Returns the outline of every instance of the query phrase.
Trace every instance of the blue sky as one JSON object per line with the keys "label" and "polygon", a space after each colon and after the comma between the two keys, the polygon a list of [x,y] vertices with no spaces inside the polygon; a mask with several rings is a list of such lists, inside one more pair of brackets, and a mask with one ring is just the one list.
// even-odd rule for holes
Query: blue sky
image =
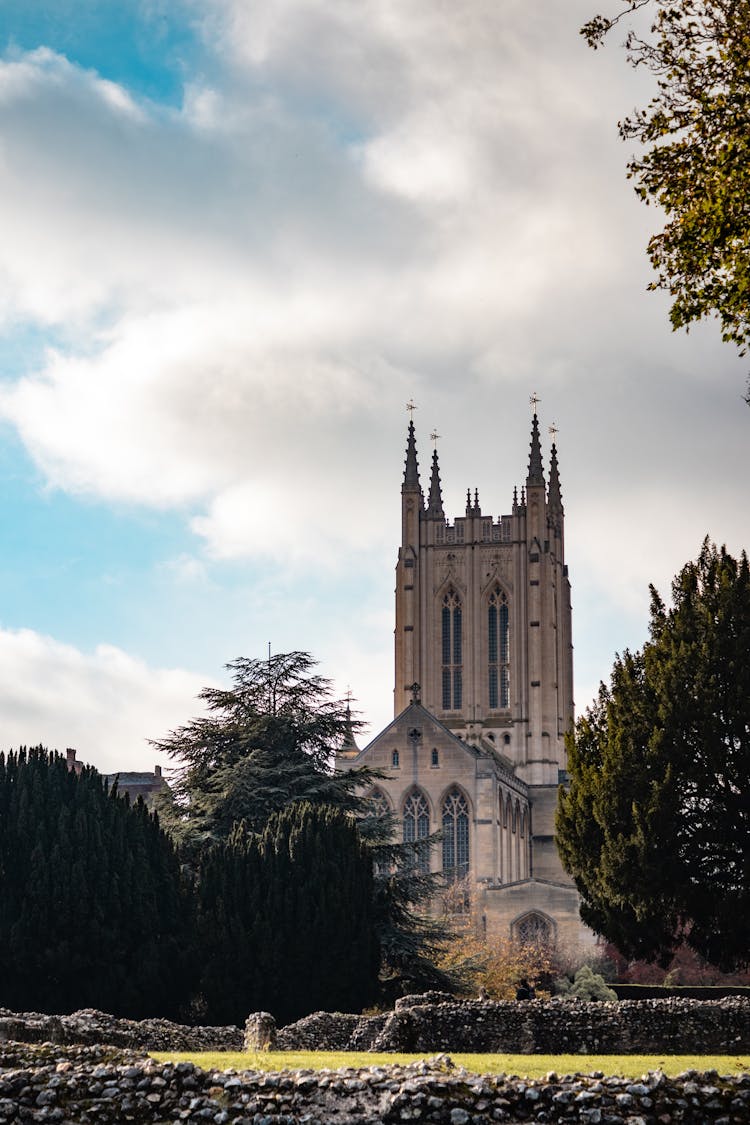
{"label": "blue sky", "polygon": [[154,765],[148,742],[193,715],[200,686],[221,681],[226,660],[292,648],[312,650],[342,695],[350,687],[374,731],[387,722],[391,709],[393,592],[407,400],[413,398],[423,476],[437,427],[447,512],[461,514],[466,487],[479,487],[483,507],[500,516],[525,476],[532,390],[541,395],[542,432],[557,424],[574,612],[577,703],[590,701],[615,652],[646,638],[649,580],[663,589],[707,533],[736,551],[747,545],[745,365],[708,324],[688,335],[670,333],[663,297],[649,293],[644,247],[659,215],[640,206],[626,180],[616,122],[646,91],[615,47],[588,52],[576,30],[592,10],[587,2],[469,0],[458,8],[393,0],[186,0],[0,2],[0,470],[0,700],[4,744],[72,745],[103,770]]}

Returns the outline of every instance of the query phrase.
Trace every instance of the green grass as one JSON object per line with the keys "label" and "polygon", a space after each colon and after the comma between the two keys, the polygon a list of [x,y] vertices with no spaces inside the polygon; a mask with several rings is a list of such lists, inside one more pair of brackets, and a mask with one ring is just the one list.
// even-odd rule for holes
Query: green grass
{"label": "green grass", "polygon": [[[453,1063],[477,1074],[502,1074],[533,1078],[543,1077],[553,1070],[559,1075],[600,1071],[609,1076],[637,1077],[657,1069],[668,1075],[676,1075],[686,1070],[708,1071],[713,1069],[722,1075],[750,1071],[750,1055],[535,1055],[450,1053]],[[251,1070],[274,1071],[304,1069],[316,1070],[403,1064],[424,1059],[429,1055],[406,1054],[331,1052],[316,1052],[177,1053],[169,1052],[152,1052],[152,1057],[160,1061],[191,1061],[205,1070]]]}

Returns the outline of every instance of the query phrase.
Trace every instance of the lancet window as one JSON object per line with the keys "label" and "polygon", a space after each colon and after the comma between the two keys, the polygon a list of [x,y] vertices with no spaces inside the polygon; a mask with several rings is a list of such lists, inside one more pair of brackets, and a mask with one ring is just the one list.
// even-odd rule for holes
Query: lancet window
{"label": "lancet window", "polygon": [[443,597],[441,609],[442,701],[442,710],[460,710],[462,706],[463,680],[462,621],[462,611],[461,600],[454,589],[450,588]]}
{"label": "lancet window", "polygon": [[509,645],[509,611],[506,594],[496,585],[490,594],[488,608],[488,684],[489,706],[491,710],[504,709],[509,707],[510,689]]}
{"label": "lancet window", "polygon": [[[424,794],[418,790],[414,790],[409,795],[404,803],[403,814],[403,840],[407,843],[415,843],[428,837],[430,833],[430,814],[428,802]],[[430,868],[430,861],[429,850],[424,847],[415,849],[415,866],[421,872],[428,872]]]}
{"label": "lancet window", "polygon": [[443,871],[448,881],[457,881],[467,876],[469,871],[469,811],[466,799],[456,787],[449,791],[444,800],[442,810],[442,861]]}

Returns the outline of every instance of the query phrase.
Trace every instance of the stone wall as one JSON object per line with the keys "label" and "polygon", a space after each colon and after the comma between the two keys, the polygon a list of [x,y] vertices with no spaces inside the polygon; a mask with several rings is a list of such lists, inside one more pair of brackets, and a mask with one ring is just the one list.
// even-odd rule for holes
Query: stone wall
{"label": "stone wall", "polygon": [[636,1081],[594,1073],[588,1076],[550,1075],[540,1081],[501,1076],[479,1076],[454,1067],[446,1056],[406,1066],[348,1068],[335,1071],[292,1070],[274,1073],[201,1070],[189,1062],[165,1064],[124,1052],[91,1047],[10,1045],[0,1045],[0,1121],[16,1125],[21,1122],[111,1125],[121,1122],[198,1125],[332,1125],[395,1125],[406,1121],[451,1125],[490,1125],[495,1122],[541,1122],[639,1125],[680,1122],[684,1125],[736,1125],[750,1121],[750,1075],[722,1078],[715,1072],[689,1072],[673,1079],[656,1072]]}
{"label": "stone wall", "polygon": [[236,1027],[193,1027],[159,1019],[136,1021],[120,1019],[93,1009],[84,1009],[69,1015],[56,1016],[37,1013],[16,1013],[0,1008],[0,1042],[17,1041],[26,1043],[83,1044],[107,1044],[134,1049],[159,1051],[170,1050],[177,1051],[242,1050],[243,1033]]}
{"label": "stone wall", "polygon": [[605,1004],[578,1001],[488,1002],[480,1001],[458,1002],[438,994],[431,997],[406,997],[398,1001],[394,1011],[383,1015],[363,1016],[315,1013],[274,1033],[267,1025],[263,1031],[278,1050],[330,1049],[414,1052],[571,1053],[632,1054],[669,1052],[677,1054],[750,1052],[750,999],[732,997],[709,1002],[678,999],[621,1002]]}

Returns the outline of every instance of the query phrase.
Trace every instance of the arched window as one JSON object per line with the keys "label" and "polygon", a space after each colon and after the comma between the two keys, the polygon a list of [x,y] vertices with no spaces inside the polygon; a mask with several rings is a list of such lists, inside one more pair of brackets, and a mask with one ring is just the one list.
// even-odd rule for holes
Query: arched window
{"label": "arched window", "polygon": [[376,817],[381,817],[386,815],[392,811],[390,802],[381,789],[373,788],[367,796],[367,802],[370,815]]}
{"label": "arched window", "polygon": [[522,944],[529,945],[550,945],[554,938],[554,924],[550,918],[538,912],[532,911],[517,919],[512,928],[513,937]]}
{"label": "arched window", "polygon": [[490,594],[488,609],[488,685],[489,707],[492,710],[509,708],[510,684],[509,653],[509,610],[505,594],[497,584]]}
{"label": "arched window", "polygon": [[399,752],[396,748],[392,752],[392,767],[398,768],[400,763],[399,758]]}
{"label": "arched window", "polygon": [[442,863],[444,875],[451,881],[462,879],[469,873],[469,812],[466,799],[457,788],[453,788],[445,797],[442,810]]}
{"label": "arched window", "polygon": [[460,598],[452,586],[443,597],[441,611],[442,692],[442,710],[460,710],[462,706],[462,611]]}
{"label": "arched window", "polygon": [[433,748],[431,752],[431,763],[432,767],[439,767],[439,753],[437,748]]}
{"label": "arched window", "polygon": [[[409,795],[404,803],[403,814],[403,839],[405,843],[413,843],[427,838],[430,833],[430,817],[429,806],[425,796],[420,790],[414,790]],[[425,848],[415,848],[415,865],[420,872],[429,872],[430,866],[429,850]]]}

